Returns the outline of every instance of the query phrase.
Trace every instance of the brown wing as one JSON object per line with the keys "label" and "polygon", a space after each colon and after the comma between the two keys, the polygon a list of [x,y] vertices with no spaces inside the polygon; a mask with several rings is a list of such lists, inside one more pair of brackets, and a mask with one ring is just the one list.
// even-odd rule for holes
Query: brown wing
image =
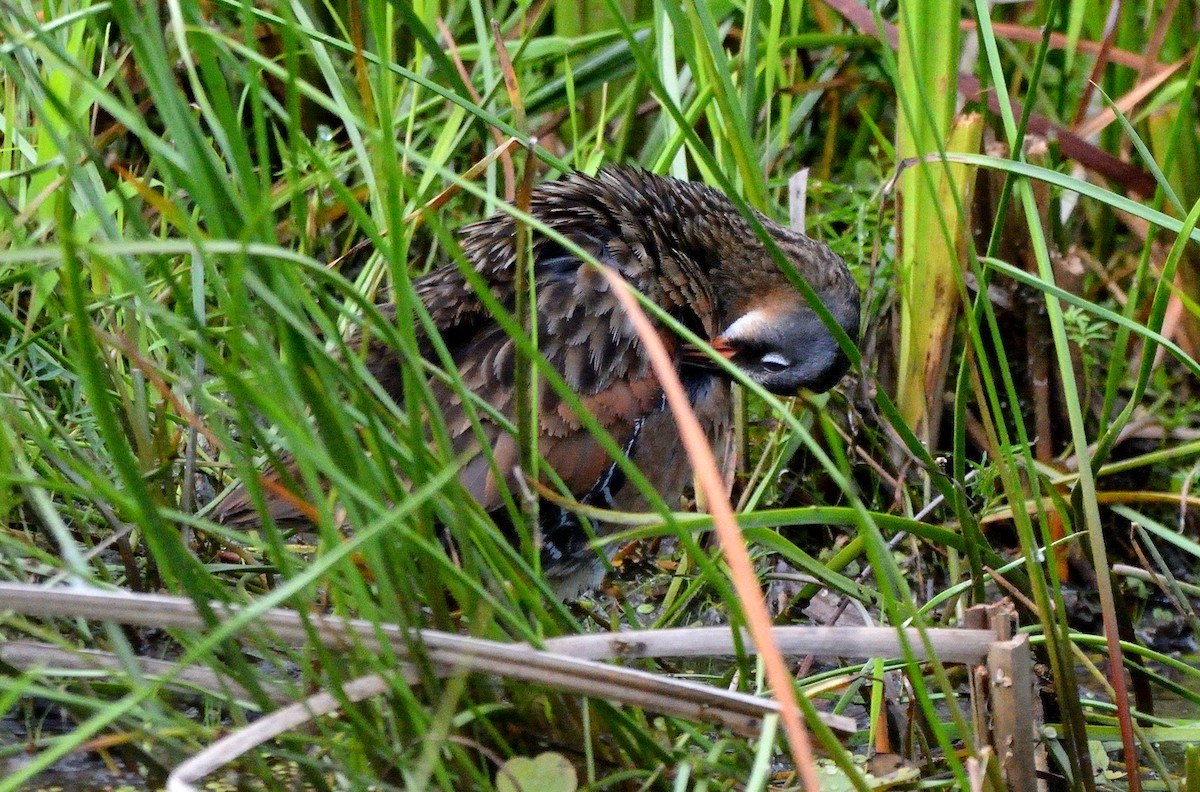
{"label": "brown wing", "polygon": [[[652,374],[642,346],[602,275],[572,258],[544,248],[537,271],[537,302],[539,351],[581,400],[583,407],[623,446],[645,416],[661,408],[661,389]],[[461,396],[442,382],[434,389],[457,453],[481,451],[464,469],[460,481],[488,511],[502,504],[497,471],[511,489],[519,456],[514,438],[494,421],[483,418],[479,430],[473,430]],[[539,388],[539,452],[577,498],[588,492],[613,464],[581,419],[546,381]],[[511,420],[514,415],[515,345],[498,325],[488,323],[452,351],[465,387]],[[495,468],[482,451],[484,445],[491,449]],[[679,346],[674,336],[663,336],[671,347]]]}
{"label": "brown wing", "polygon": [[[662,396],[641,345],[604,278],[555,241],[539,235],[535,240],[539,348],[544,356],[620,446],[631,441],[646,417],[661,410]],[[637,202],[655,193],[636,190],[637,173],[619,172],[618,186],[628,186],[631,191],[612,190],[614,175],[602,173],[597,179],[576,175],[540,186],[534,196],[533,214],[604,264],[617,270],[634,286],[693,329],[712,338],[716,331],[715,300],[709,280],[645,219],[670,208],[640,206]],[[414,280],[414,288],[446,343],[466,387],[512,421],[515,347],[487,312],[486,307],[455,264]],[[484,418],[474,430],[460,395],[442,382],[433,387],[457,452],[480,451],[460,474],[464,486],[489,511],[502,505],[496,470],[511,488],[518,456],[515,440],[497,422]],[[547,384],[540,389],[539,451],[576,497],[583,497],[612,467],[612,461],[579,418]],[[486,282],[497,301],[511,310],[514,290],[514,222],[506,215],[499,215],[461,230],[465,259]],[[377,339],[368,341],[366,365],[387,392],[399,401],[404,360]],[[254,513],[246,493],[240,488],[218,510],[218,519],[244,525]],[[278,519],[304,519],[303,509],[271,497],[271,514]],[[681,348],[677,336],[663,330],[662,337],[673,354]],[[395,306],[383,306],[383,310],[395,318]],[[431,347],[423,342],[421,352],[430,357]],[[496,467],[481,450],[489,447]],[[674,476],[666,489],[679,489]]]}
{"label": "brown wing", "polygon": [[[634,330],[601,274],[543,239],[536,246],[539,350],[580,399],[584,407],[623,446],[643,417],[661,408],[661,391]],[[442,332],[466,388],[513,422],[515,345],[499,325],[482,312],[482,306],[456,268],[445,268],[418,280],[414,285]],[[509,488],[514,487],[519,454],[513,436],[485,414],[474,429],[461,395],[444,382],[436,381],[432,387],[457,453],[477,452],[459,476],[466,489],[489,511],[502,506],[497,469]],[[539,452],[576,497],[583,497],[612,465],[612,461],[576,414],[547,382],[539,389]],[[400,399],[403,361],[395,351],[374,336],[367,342],[365,366],[393,398]],[[277,522],[303,522],[308,518],[301,498],[288,497],[275,474],[264,475],[269,512]],[[246,487],[238,487],[217,507],[216,520],[231,525],[251,525],[259,519]],[[619,244],[603,245],[591,237],[579,240],[595,257],[611,262]],[[512,297],[505,278],[492,288],[498,298]],[[680,346],[675,335],[663,334],[671,350]],[[395,318],[395,306],[381,306],[386,317]],[[495,466],[481,450],[489,447]],[[472,295],[463,298],[463,287]]]}

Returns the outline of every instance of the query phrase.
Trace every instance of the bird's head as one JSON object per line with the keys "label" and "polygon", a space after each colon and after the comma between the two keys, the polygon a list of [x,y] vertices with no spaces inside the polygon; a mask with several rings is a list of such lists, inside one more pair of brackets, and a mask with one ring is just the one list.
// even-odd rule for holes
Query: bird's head
{"label": "bird's head", "polygon": [[[686,316],[690,300],[697,302],[692,329],[709,334],[713,348],[768,391],[780,395],[794,395],[802,388],[823,392],[836,384],[849,368],[849,361],[832,333],[785,274],[749,222],[724,194],[701,184],[653,175],[644,171],[620,167],[605,169],[596,178],[574,175],[542,189],[543,206],[534,206],[544,219],[568,230],[587,224],[592,238],[602,230],[615,260],[630,264],[625,275],[641,287],[657,287],[656,297]],[[859,288],[845,262],[825,245],[756,212],[757,221],[853,342],[859,341]],[[712,371],[714,364],[705,352],[684,347],[684,364]]]}
{"label": "bird's head", "polygon": [[[739,251],[725,251],[718,288],[722,317],[726,323],[711,343],[714,349],[766,390],[778,395],[795,395],[802,387],[819,393],[833,387],[849,369],[849,360],[829,328],[779,269],[774,259],[761,247],[751,245]],[[762,218],[780,249],[806,281],[850,340],[857,344],[859,332],[859,289],[847,266],[827,246]]]}
{"label": "bird's head", "polygon": [[[799,304],[787,305],[769,304],[752,309],[735,319],[712,343],[715,350],[739,368],[753,381],[776,395],[794,395],[802,388],[822,392],[834,386],[849,369],[849,360],[818,314],[800,300]],[[859,320],[857,293],[835,305],[826,304],[834,318],[853,342],[857,340]]]}

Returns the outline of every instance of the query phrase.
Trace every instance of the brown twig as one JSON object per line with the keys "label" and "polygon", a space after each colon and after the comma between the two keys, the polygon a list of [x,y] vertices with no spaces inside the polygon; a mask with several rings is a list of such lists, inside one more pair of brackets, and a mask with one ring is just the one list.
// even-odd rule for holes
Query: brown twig
{"label": "brown twig", "polygon": [[1083,93],[1076,105],[1076,112],[1071,124],[1072,128],[1079,126],[1083,121],[1090,106],[1092,97],[1103,72],[1109,61],[1109,54],[1112,48],[1122,5],[1122,0],[1110,0],[1109,12],[1105,22],[1104,32],[1100,44],[1089,78],[1085,83]]}
{"label": "brown twig", "polygon": [[[476,105],[483,106],[483,100],[473,83],[462,59],[456,43],[451,32],[441,17],[437,17],[436,23],[445,41],[451,57],[462,80]],[[515,186],[516,182],[515,167],[509,151],[511,147],[505,144],[503,136],[499,129],[493,126],[489,126],[489,130],[495,142],[497,151],[503,149],[500,155],[501,166],[503,171],[505,187],[505,200],[511,203],[515,198]]]}

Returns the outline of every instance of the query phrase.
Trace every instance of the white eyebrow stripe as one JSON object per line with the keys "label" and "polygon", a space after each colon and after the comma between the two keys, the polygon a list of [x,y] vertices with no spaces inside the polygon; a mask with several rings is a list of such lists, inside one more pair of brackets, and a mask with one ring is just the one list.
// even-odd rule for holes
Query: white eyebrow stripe
{"label": "white eyebrow stripe", "polygon": [[765,364],[770,364],[784,366],[790,366],[791,362],[786,358],[784,356],[774,352],[766,353],[760,361]]}
{"label": "white eyebrow stripe", "polygon": [[721,333],[721,337],[728,339],[734,339],[746,337],[752,337],[762,334],[770,322],[770,316],[764,311],[760,309],[755,309],[738,318]]}

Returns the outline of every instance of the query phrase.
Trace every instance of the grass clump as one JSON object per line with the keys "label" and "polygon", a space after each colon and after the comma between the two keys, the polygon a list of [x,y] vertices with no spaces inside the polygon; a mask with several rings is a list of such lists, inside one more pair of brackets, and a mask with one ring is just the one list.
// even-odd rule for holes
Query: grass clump
{"label": "grass clump", "polygon": [[[779,743],[770,717],[755,742],[732,729],[577,695],[579,690],[446,666],[415,629],[527,644],[592,631],[742,622],[715,550],[698,545],[624,577],[617,595],[564,605],[541,580],[532,541],[509,543],[456,482],[457,458],[425,432],[429,368],[417,358],[412,277],[454,260],[454,228],[505,208],[528,167],[541,178],[618,161],[707,182],[775,217],[786,217],[788,178],[809,166],[807,227],[849,260],[867,295],[861,365],[840,391],[814,405],[747,402],[747,462],[735,488],[743,528],[782,625],[800,621],[818,587],[839,593],[881,624],[927,628],[962,623],[966,606],[1010,594],[1046,668],[1047,770],[1057,788],[1193,788],[1177,745],[1196,714],[1195,665],[1180,655],[1194,626],[1196,365],[1194,114],[1197,38],[1186,7],[1162,3],[1117,12],[1089,0],[985,8],[906,3],[880,11],[847,3],[402,3],[7,3],[0,15],[0,580],[55,587],[87,585],[138,595],[106,618],[31,617],[0,593],[0,700],[4,788],[16,788],[67,754],[96,751],[155,782],[224,733],[320,690],[341,707],[239,759],[234,770],[265,788],[500,788],[504,760],[558,751],[578,770],[577,788],[786,788],[791,778],[771,778]],[[957,677],[907,651],[888,661],[826,665],[797,684],[824,709],[856,717],[854,734],[840,741],[812,722],[837,775],[858,790],[872,783],[849,754],[899,754],[926,787],[1003,783]],[[286,455],[314,513],[312,533],[221,526],[210,519],[211,503],[235,480],[251,482]],[[759,666],[741,647],[729,657],[627,661],[662,677],[677,672],[749,694],[766,686]],[[359,358],[339,343],[355,327],[409,354],[402,405],[381,397]],[[198,611],[190,624],[134,618],[160,593],[186,596]],[[322,641],[325,615],[365,620],[368,632]],[[631,535],[703,533],[708,518],[677,516],[673,528],[631,528]],[[346,685],[377,674],[381,694],[353,702]],[[1183,702],[1181,716],[1154,715],[1155,699]],[[396,323],[373,307],[385,295],[399,304]],[[74,663],[84,649],[104,652],[104,667]],[[294,613],[295,626],[271,620],[272,607]]]}

